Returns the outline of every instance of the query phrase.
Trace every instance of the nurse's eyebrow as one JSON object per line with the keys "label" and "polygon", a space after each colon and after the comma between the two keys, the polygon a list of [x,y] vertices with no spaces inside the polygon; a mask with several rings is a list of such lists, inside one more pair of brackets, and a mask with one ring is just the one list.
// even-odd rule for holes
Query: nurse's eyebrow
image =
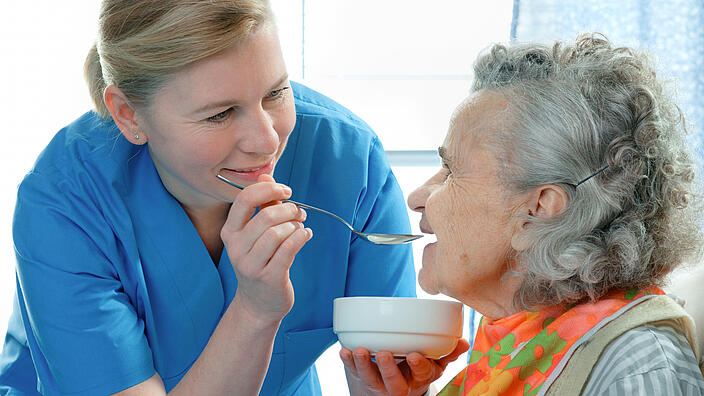
{"label": "nurse's eyebrow", "polygon": [[280,79],[271,87],[270,86],[270,91],[272,91],[281,88],[281,86],[289,77],[288,73],[284,73]]}
{"label": "nurse's eyebrow", "polygon": [[[220,100],[216,102],[209,103],[199,108],[192,113],[195,114],[201,114],[210,112],[216,109],[220,109],[232,107],[240,101],[236,99],[226,99],[224,100]],[[289,78],[288,73],[284,73],[269,89],[268,92],[281,88],[281,85]]]}

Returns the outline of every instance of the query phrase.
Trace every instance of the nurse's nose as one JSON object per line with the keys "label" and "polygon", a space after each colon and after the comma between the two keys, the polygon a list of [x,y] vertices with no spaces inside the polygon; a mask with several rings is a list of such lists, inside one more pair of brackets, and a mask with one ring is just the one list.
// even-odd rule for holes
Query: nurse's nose
{"label": "nurse's nose", "polygon": [[245,130],[245,134],[242,139],[240,145],[240,149],[250,154],[267,155],[271,155],[277,152],[279,147],[280,138],[275,128],[275,118],[264,109],[260,107],[251,112],[248,118]]}

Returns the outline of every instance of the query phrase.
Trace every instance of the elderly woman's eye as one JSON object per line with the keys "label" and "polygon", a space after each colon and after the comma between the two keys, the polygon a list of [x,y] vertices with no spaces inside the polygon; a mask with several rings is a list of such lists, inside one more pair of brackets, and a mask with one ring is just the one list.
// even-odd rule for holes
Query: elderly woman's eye
{"label": "elderly woman's eye", "polygon": [[452,174],[452,172],[450,168],[449,167],[443,166],[443,172],[444,176],[443,183],[447,183],[450,181]]}
{"label": "elderly woman's eye", "polygon": [[452,172],[448,164],[444,163],[443,163],[442,167],[444,172],[445,172],[446,176],[448,176],[452,174]]}

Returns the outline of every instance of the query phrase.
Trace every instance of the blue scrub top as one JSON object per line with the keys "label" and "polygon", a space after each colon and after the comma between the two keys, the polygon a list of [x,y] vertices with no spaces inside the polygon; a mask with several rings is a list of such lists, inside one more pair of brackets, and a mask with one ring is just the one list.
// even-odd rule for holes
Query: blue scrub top
{"label": "blue scrub top", "polygon": [[[147,148],[127,143],[112,121],[105,122],[91,111],[57,133],[19,188],[13,228],[17,262],[17,293],[0,362],[0,394],[65,394],[86,395],[111,394],[139,383],[158,373],[170,391],[197,359],[234,295],[238,283],[226,251],[216,268],[192,223],[177,201],[164,189]],[[290,313],[285,317],[276,336],[271,361],[261,395],[321,395],[314,364],[315,359],[337,340],[332,330],[332,302],[335,297],[364,295],[415,296],[415,276],[410,245],[377,246],[357,238],[338,221],[310,210],[306,225],[314,230],[314,237],[298,254],[289,273],[295,290],[295,303]],[[410,227],[401,191],[392,173],[378,138],[365,123],[337,103],[301,85],[294,83],[297,122],[275,172],[276,181],[290,185],[294,199],[325,208],[350,221],[357,228],[370,232],[410,233]]]}

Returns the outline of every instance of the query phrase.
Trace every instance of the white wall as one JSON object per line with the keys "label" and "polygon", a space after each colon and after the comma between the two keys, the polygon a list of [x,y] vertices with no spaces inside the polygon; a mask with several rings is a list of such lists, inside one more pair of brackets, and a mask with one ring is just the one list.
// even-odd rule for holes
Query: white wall
{"label": "white wall", "polygon": [[0,177],[0,334],[4,334],[15,288],[14,255],[11,234],[11,224],[17,185],[28,171],[41,150],[59,129],[76,118],[90,108],[91,104],[82,76],[83,60],[95,37],[98,6],[96,1],[81,1],[63,2],[44,0],[40,1],[7,1],[0,3],[0,75],[3,81],[0,91],[0,118],[3,142],[0,146],[0,157],[2,173]]}

